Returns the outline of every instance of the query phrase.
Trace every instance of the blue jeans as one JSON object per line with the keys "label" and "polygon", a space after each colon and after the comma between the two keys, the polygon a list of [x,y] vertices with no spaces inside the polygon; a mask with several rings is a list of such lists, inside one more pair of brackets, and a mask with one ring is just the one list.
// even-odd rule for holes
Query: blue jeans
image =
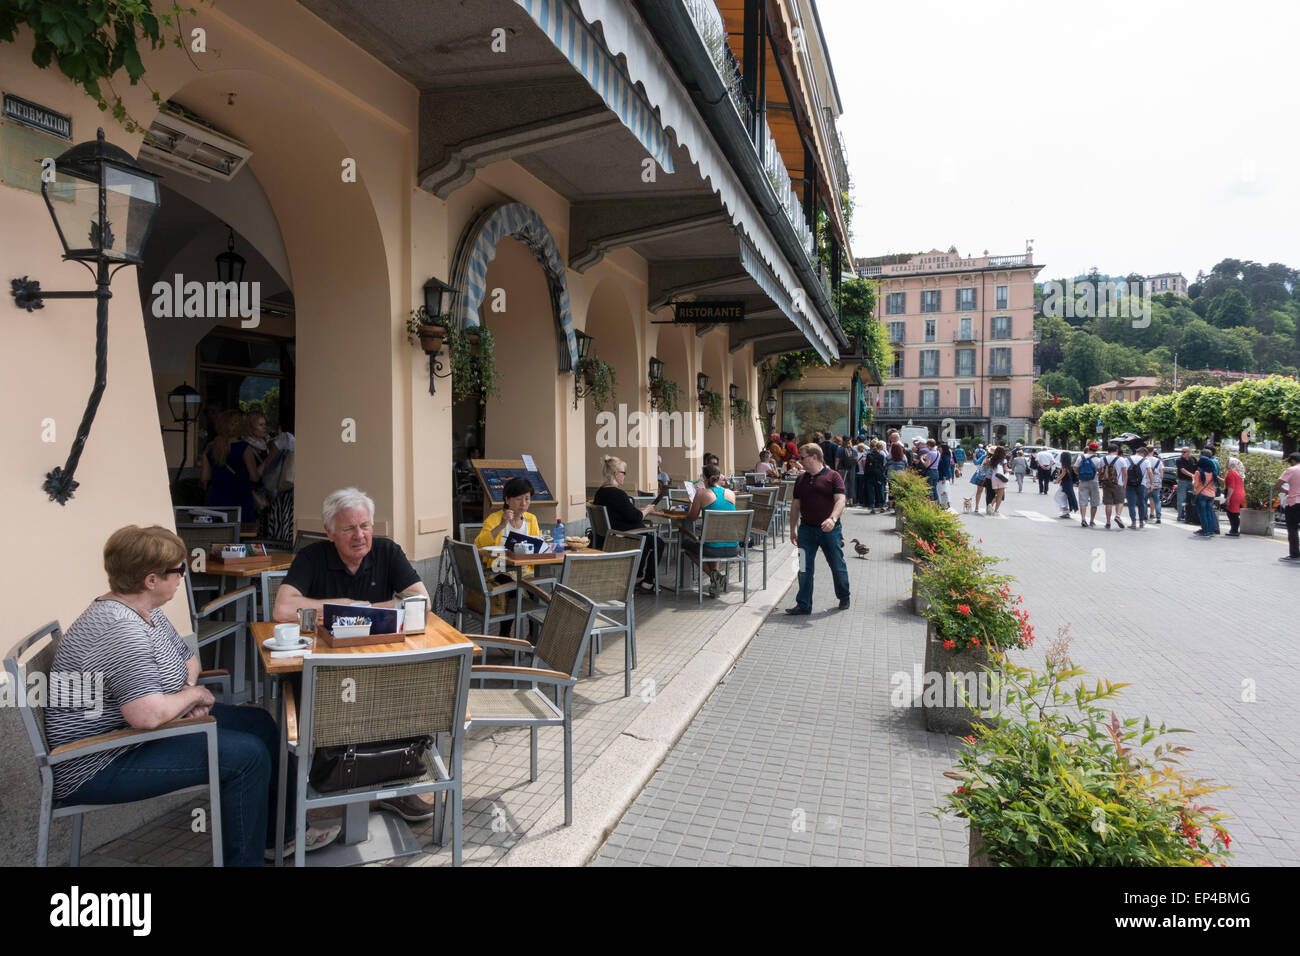
{"label": "blue jeans", "polygon": [[1190,511],[1187,506],[1187,500],[1192,492],[1193,483],[1189,480],[1179,479],[1177,482],[1177,499],[1178,519],[1181,521],[1190,521],[1191,516]]}
{"label": "blue jeans", "polygon": [[835,595],[841,601],[848,600],[850,592],[847,570],[842,548],[842,527],[838,522],[832,531],[824,533],[819,526],[808,525],[801,522],[798,528],[797,535],[801,563],[798,577],[799,583],[796,605],[804,610],[811,610],[816,555],[819,549],[825,554],[833,576]]}
{"label": "blue jeans", "polygon": [[937,469],[927,470],[926,477],[930,487],[930,501],[937,501],[937,486],[939,481]]}
{"label": "blue jeans", "polygon": [[859,507],[874,507],[870,502],[871,495],[868,490],[869,486],[869,479],[865,473],[861,474],[857,474],[855,480],[855,499]]}
{"label": "blue jeans", "polygon": [[1125,491],[1130,518],[1135,526],[1140,521],[1144,523],[1147,517],[1146,500],[1146,489],[1141,486],[1126,486]]}
{"label": "blue jeans", "polygon": [[[215,704],[210,710],[218,725],[218,761],[220,785],[223,858],[224,866],[262,866],[264,848],[274,845],[275,784],[279,749],[279,732],[272,717],[262,708]],[[63,802],[68,803],[113,804],[145,799],[187,787],[208,783],[206,738],[201,735],[188,735],[144,744],[115,759]],[[286,802],[286,820],[292,820],[293,791],[290,787]]]}
{"label": "blue jeans", "polygon": [[1154,515],[1155,520],[1160,520],[1162,515],[1162,505],[1161,498],[1163,489],[1152,488],[1147,490],[1148,504],[1148,513]]}
{"label": "blue jeans", "polygon": [[1219,533],[1217,517],[1215,513],[1213,496],[1197,495],[1196,500],[1201,526],[1203,532],[1217,534]]}

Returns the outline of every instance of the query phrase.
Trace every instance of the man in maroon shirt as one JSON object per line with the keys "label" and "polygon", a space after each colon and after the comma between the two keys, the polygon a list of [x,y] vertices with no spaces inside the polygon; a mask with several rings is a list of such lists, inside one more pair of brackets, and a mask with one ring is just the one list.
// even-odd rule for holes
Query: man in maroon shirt
{"label": "man in maroon shirt", "polygon": [[819,549],[825,554],[833,576],[835,593],[841,610],[850,607],[850,589],[844,556],[840,518],[846,503],[846,491],[842,478],[835,469],[825,465],[819,445],[810,443],[800,449],[802,463],[806,471],[796,480],[790,518],[791,540],[800,550],[799,587],[795,606],[785,610],[788,615],[806,615],[811,613],[816,553]]}

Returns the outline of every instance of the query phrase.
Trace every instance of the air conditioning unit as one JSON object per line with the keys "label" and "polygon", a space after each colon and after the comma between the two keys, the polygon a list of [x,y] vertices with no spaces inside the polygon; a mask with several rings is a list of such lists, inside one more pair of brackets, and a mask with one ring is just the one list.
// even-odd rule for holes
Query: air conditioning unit
{"label": "air conditioning unit", "polygon": [[140,156],[205,182],[213,180],[231,181],[252,154],[251,149],[243,143],[221,134],[191,117],[184,117],[168,109],[163,109],[151,124],[142,144]]}

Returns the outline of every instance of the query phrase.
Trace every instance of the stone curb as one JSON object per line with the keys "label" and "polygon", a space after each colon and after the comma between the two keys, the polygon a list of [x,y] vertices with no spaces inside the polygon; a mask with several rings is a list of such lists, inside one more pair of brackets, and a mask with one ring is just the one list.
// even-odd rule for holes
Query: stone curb
{"label": "stone curb", "polygon": [[596,855],[606,838],[638,796],[720,682],[727,676],[739,657],[797,577],[795,561],[787,559],[769,567],[768,586],[740,605],[719,631],[702,646],[672,680],[575,782],[573,788],[574,821],[570,827],[563,826],[563,799],[557,800],[498,864],[504,866],[584,866]]}

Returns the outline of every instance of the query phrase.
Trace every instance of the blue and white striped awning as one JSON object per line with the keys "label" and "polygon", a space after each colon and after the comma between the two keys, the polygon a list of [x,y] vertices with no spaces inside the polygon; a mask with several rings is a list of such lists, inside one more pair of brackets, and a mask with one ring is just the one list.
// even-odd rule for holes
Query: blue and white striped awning
{"label": "blue and white striped awning", "polygon": [[617,63],[582,14],[563,0],[514,0],[527,12],[565,57],[587,80],[593,89],[643,145],[665,173],[673,173],[670,141],[652,107]]}
{"label": "blue and white striped awning", "polygon": [[561,361],[561,369],[567,371],[576,368],[578,356],[566,279],[565,265],[552,236],[539,214],[523,203],[505,203],[488,207],[480,212],[466,228],[457,250],[453,268],[452,286],[459,290],[454,307],[454,319],[462,327],[479,325],[479,310],[487,291],[486,281],[488,266],[495,257],[499,242],[504,238],[513,238],[527,246],[546,273],[558,330],[567,349],[562,355],[568,362]]}
{"label": "blue and white striped awning", "polygon": [[782,312],[804,336],[825,362],[833,362],[838,356],[838,349],[821,334],[821,330],[811,321],[806,313],[808,306],[802,289],[796,289],[794,295],[802,301],[797,301],[787,294],[771,270],[749,240],[743,234],[739,236],[740,257],[742,266]]}

